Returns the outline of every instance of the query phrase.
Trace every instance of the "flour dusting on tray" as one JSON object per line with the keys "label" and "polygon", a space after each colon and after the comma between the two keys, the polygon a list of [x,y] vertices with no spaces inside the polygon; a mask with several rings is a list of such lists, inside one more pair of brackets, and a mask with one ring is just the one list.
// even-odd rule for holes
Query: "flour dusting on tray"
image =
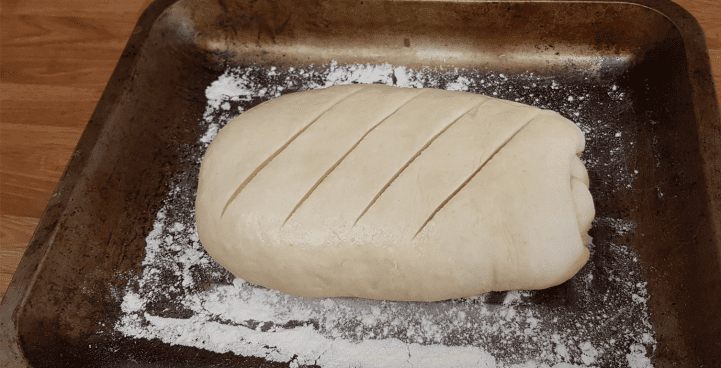
{"label": "flour dusting on tray", "polygon": [[[591,190],[619,191],[632,187],[636,172],[629,171],[623,146],[633,142],[633,137],[620,137],[605,120],[629,108],[623,92],[617,85],[575,85],[530,73],[513,76],[465,70],[415,70],[389,65],[340,65],[336,63],[302,69],[251,66],[228,70],[206,89],[207,109],[200,123],[206,128],[195,147],[181,153],[195,164],[178,173],[148,237],[142,276],[131,280],[123,294],[121,316],[115,328],[129,338],[158,339],[172,345],[190,346],[221,353],[229,352],[299,366],[316,364],[323,367],[437,367],[460,366],[495,367],[577,367],[611,366],[648,367],[656,344],[647,311],[648,296],[637,254],[623,239],[635,230],[633,223],[599,213],[592,231],[591,260],[572,280],[548,290],[496,292],[471,298],[429,303],[376,301],[353,298],[314,299],[294,297],[254,285],[238,279],[213,261],[200,244],[195,226],[194,199],[199,166],[206,149],[224,123],[259,103],[288,93],[351,83],[379,83],[414,88],[424,87],[473,92],[555,110],[578,124],[586,135],[588,147],[583,159],[591,177]],[[593,145],[608,148],[611,159],[594,157]]]}

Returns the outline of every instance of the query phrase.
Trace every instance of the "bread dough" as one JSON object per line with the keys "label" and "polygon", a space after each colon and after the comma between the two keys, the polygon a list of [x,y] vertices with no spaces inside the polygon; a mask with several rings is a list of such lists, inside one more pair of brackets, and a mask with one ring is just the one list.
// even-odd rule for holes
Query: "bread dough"
{"label": "bread dough", "polygon": [[236,118],[222,129],[209,147],[201,165],[196,204],[197,230],[204,248],[220,264],[243,280],[295,296],[316,297],[357,297],[388,300],[431,301],[473,296],[490,291],[549,288],[570,279],[586,262],[590,254],[584,244],[595,213],[586,170],[579,158],[584,148],[584,135],[574,123],[551,111],[470,93],[371,85],[347,85],[286,95],[259,105]]}

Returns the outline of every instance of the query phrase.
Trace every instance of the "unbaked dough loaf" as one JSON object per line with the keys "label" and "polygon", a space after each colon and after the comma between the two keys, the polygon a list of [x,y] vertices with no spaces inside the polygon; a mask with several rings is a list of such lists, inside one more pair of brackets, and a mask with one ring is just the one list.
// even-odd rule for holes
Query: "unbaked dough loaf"
{"label": "unbaked dough loaf", "polygon": [[346,85],[288,95],[263,103],[234,119],[221,130],[208,149],[201,166],[196,205],[197,229],[203,246],[214,259],[238,277],[252,283],[297,296],[316,297],[346,296],[388,300],[429,301],[472,296],[491,291],[549,288],[570,279],[590,257],[584,242],[595,213],[586,170],[579,158],[584,148],[584,136],[576,125],[556,113],[512,102],[469,93],[427,89],[412,89],[375,85]]}

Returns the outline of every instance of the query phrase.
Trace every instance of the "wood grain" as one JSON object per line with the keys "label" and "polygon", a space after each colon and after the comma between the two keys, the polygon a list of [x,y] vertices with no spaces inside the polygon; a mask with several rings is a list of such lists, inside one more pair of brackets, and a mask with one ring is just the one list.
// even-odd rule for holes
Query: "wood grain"
{"label": "wood grain", "polygon": [[13,274],[23,254],[25,248],[39,219],[34,217],[27,217],[15,216],[3,214],[0,218],[2,225],[0,228],[0,244],[2,244],[2,248],[0,248],[0,285],[5,287],[1,290],[4,293],[11,280]]}
{"label": "wood grain", "polygon": [[23,252],[102,92],[140,15],[153,0],[125,0],[121,1],[99,0],[3,0],[0,4],[0,161],[0,299],[4,295]]}
{"label": "wood grain", "polygon": [[[0,299],[4,295],[15,269],[53,191],[142,11],[150,4],[153,0],[0,0],[0,161]],[[698,20],[706,34],[716,86],[721,86],[721,0],[675,0]]]}

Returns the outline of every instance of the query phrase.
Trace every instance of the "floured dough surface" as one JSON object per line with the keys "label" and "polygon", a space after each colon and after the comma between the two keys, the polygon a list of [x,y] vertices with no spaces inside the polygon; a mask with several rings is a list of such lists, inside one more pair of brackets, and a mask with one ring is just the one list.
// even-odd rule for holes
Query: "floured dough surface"
{"label": "floured dough surface", "polygon": [[208,149],[201,166],[196,205],[197,228],[202,244],[214,259],[241,279],[297,296],[318,297],[349,296],[376,299],[426,301],[472,296],[494,290],[539,289],[558,285],[573,276],[589,260],[585,241],[594,213],[587,173],[579,158],[584,146],[584,136],[577,126],[556,113],[513,102],[468,93],[426,89],[412,89],[375,85],[347,85],[286,95],[264,103],[237,117],[221,130]]}

